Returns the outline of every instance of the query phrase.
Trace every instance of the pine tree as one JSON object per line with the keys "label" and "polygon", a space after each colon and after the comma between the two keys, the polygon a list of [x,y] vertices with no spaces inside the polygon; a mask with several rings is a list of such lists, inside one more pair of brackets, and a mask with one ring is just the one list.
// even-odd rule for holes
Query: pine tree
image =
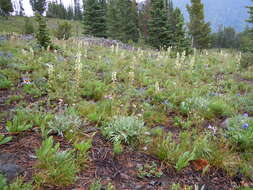
{"label": "pine tree", "polygon": [[0,0],[0,15],[4,16],[8,16],[10,13],[14,11],[12,2],[10,1],[12,0]]}
{"label": "pine tree", "polygon": [[191,0],[191,6],[187,5],[187,9],[189,13],[190,16],[189,31],[193,41],[193,47],[201,49],[208,48],[210,44],[210,34],[211,30],[210,27],[210,23],[206,23],[204,19],[204,6],[201,2],[201,0]]}
{"label": "pine tree", "polygon": [[34,12],[37,12],[42,15],[46,9],[46,7],[47,1],[45,0],[30,0],[30,3]]}
{"label": "pine tree", "polygon": [[104,5],[104,1],[98,0],[84,0],[84,14],[83,18],[84,34],[89,35],[91,35],[97,37],[106,37],[106,17],[104,9],[105,9]]}
{"label": "pine tree", "polygon": [[147,43],[148,39],[148,27],[147,23],[149,22],[150,16],[150,0],[146,0],[143,4],[139,11],[139,26],[141,35],[141,39],[142,37]]}
{"label": "pine tree", "polygon": [[24,16],[25,15],[24,12],[23,4],[23,0],[19,0],[19,14],[18,12],[19,16]]}
{"label": "pine tree", "polygon": [[168,21],[168,9],[167,4],[163,1],[165,0],[151,0],[150,4],[151,8],[150,13],[150,18],[148,24],[148,33],[149,43],[153,46],[157,48],[166,48],[170,46],[171,40],[171,27]]}
{"label": "pine tree", "polygon": [[114,39],[117,39],[126,42],[132,41],[137,42],[139,37],[138,15],[137,4],[135,0],[131,1],[132,0],[109,0],[108,5],[107,16],[107,20],[108,36]]}
{"label": "pine tree", "polygon": [[38,31],[36,35],[36,38],[38,42],[41,46],[41,47],[45,48],[45,49],[49,47],[52,48],[52,44],[49,33],[48,31],[46,22],[43,16],[38,13],[36,13],[36,21],[38,22],[39,28],[38,26]]}
{"label": "pine tree", "polygon": [[74,10],[75,20],[81,20],[82,19],[82,15],[80,3],[80,0],[74,0]]}
{"label": "pine tree", "polygon": [[177,52],[181,52],[186,51],[186,53],[190,53],[191,50],[190,45],[190,40],[187,35],[184,26],[184,19],[183,15],[180,10],[181,9],[177,8],[172,12],[173,31],[172,44],[171,42],[172,47],[174,47]]}
{"label": "pine tree", "polygon": [[[253,6],[248,6],[247,5],[249,16],[250,14],[249,19],[246,20],[248,23],[253,24]],[[250,30],[252,34],[252,40],[253,38],[253,28]],[[252,1],[253,3],[253,0],[251,0]]]}

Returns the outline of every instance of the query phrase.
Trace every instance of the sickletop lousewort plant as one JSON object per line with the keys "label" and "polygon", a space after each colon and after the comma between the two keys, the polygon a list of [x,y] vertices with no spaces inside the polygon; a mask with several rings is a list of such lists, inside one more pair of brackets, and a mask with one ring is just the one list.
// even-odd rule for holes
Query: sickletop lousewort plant
{"label": "sickletop lousewort plant", "polygon": [[159,83],[160,82],[156,81],[155,86],[155,92],[158,93],[160,92],[160,88]]}
{"label": "sickletop lousewort plant", "polygon": [[53,87],[51,86],[54,78],[54,65],[51,63],[47,63],[49,64],[46,64],[48,68],[48,82],[50,87]]}
{"label": "sickletop lousewort plant", "polygon": [[82,55],[80,51],[79,51],[76,56],[76,61],[75,70],[75,74],[76,86],[79,87],[80,81],[82,70],[83,64],[82,66],[81,59]]}

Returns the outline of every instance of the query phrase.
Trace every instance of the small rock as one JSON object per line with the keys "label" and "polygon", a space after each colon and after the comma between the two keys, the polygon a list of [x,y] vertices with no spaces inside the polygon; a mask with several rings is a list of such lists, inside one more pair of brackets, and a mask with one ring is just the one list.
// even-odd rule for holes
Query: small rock
{"label": "small rock", "polygon": [[224,129],[228,129],[229,125],[229,118],[225,119],[221,124],[220,127]]}
{"label": "small rock", "polygon": [[6,177],[8,181],[11,181],[18,176],[24,172],[24,169],[22,167],[15,164],[3,164],[5,165],[1,165],[0,168],[0,173],[1,173]]}

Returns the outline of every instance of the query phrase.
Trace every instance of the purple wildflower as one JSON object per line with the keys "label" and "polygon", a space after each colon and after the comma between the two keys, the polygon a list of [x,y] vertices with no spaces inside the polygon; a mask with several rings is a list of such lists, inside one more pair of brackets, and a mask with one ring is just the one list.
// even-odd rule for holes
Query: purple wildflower
{"label": "purple wildflower", "polygon": [[249,128],[249,124],[248,123],[244,123],[242,126],[243,129],[248,129]]}

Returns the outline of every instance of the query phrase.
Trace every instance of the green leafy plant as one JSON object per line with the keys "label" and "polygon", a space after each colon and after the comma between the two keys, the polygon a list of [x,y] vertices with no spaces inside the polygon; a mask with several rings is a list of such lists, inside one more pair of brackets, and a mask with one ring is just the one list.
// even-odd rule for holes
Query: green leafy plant
{"label": "green leafy plant", "polygon": [[123,148],[120,142],[117,141],[113,143],[113,153],[116,155],[118,155],[122,153],[123,152]]}
{"label": "green leafy plant", "polygon": [[135,117],[131,116],[127,117],[124,116],[120,116],[118,117],[108,124],[108,126],[103,128],[102,131],[104,135],[114,142],[123,142],[128,144],[132,144],[138,142],[146,130],[145,125],[144,127],[144,122],[140,120]]}
{"label": "green leafy plant", "polygon": [[244,151],[247,150],[253,150],[253,118],[242,116],[237,116],[228,120],[228,129],[226,132],[230,140],[237,145],[238,148]]}
{"label": "green leafy plant", "polygon": [[158,177],[158,178],[162,176],[163,174],[164,173],[160,170],[155,162],[150,163],[152,164],[146,164],[142,165],[137,168],[138,173],[138,177],[143,178],[148,177],[146,178],[154,177]]}
{"label": "green leafy plant", "polygon": [[5,78],[3,79],[0,78],[1,79],[0,82],[0,89],[8,89],[12,86],[12,82]]}
{"label": "green leafy plant", "polygon": [[17,179],[7,187],[3,190],[18,190],[16,189],[21,190],[32,190],[33,188],[32,183],[25,183],[23,179],[21,178],[19,178]]}
{"label": "green leafy plant", "polygon": [[7,121],[6,128],[8,132],[13,133],[17,133],[25,131],[33,127],[32,123],[29,123],[31,122],[27,120],[27,111],[23,109],[21,109],[16,111],[16,115],[13,117],[12,121]]}
{"label": "green leafy plant", "polygon": [[195,155],[194,152],[192,152],[186,151],[188,152],[184,152],[178,159],[175,166],[176,170],[179,171],[189,165],[189,162],[195,159]]}
{"label": "green leafy plant", "polygon": [[75,130],[83,124],[83,122],[78,115],[74,112],[70,110],[70,111],[65,110],[65,111],[55,114],[53,119],[52,120],[48,122],[49,132],[49,133],[54,132],[58,134],[59,135],[63,136],[63,133],[68,130],[72,129]]}
{"label": "green leafy plant", "polygon": [[90,138],[89,140],[80,142],[81,143],[74,143],[74,147],[77,151],[77,161],[79,164],[79,165],[83,167],[86,163],[88,159],[88,152],[89,150],[92,146],[92,141]]}
{"label": "green leafy plant", "polygon": [[0,135],[0,145],[7,143],[12,140],[12,137],[5,137],[4,135]]}
{"label": "green leafy plant", "polygon": [[61,151],[59,150],[60,144],[58,143],[54,145],[52,136],[47,139],[43,141],[42,145],[36,152],[37,157],[39,162],[38,163],[37,167],[41,170],[36,174],[35,179],[36,183],[40,185],[45,184],[59,186],[63,187],[74,183],[76,179],[76,173],[78,172],[78,168],[73,154],[73,151]]}
{"label": "green leafy plant", "polygon": [[81,95],[83,98],[92,99],[96,101],[101,100],[104,96],[106,92],[107,88],[106,84],[100,81],[96,80],[91,80],[93,81],[87,81],[81,88]]}
{"label": "green leafy plant", "polygon": [[28,94],[33,96],[33,97],[37,98],[42,96],[42,91],[34,84],[25,84],[23,87],[24,92]]}

